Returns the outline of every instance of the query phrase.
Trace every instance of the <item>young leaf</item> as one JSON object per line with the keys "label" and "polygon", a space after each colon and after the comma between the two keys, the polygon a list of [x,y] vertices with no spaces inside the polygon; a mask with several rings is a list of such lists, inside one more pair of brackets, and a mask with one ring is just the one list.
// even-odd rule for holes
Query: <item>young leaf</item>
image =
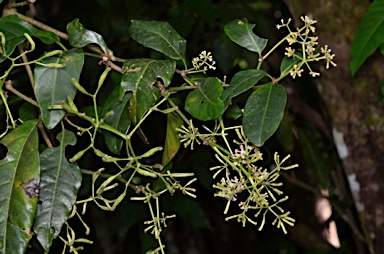
{"label": "young leaf", "polygon": [[131,91],[132,93],[130,100],[129,114],[133,123],[137,123],[146,111],[152,107],[158,99],[160,95],[160,90],[153,85],[156,83],[157,78],[161,78],[165,85],[169,85],[175,71],[176,66],[174,61],[145,59],[132,59],[124,62],[122,79],[121,82],[120,99],[124,95],[126,91]]}
{"label": "young leaf", "polygon": [[243,121],[242,125],[245,133],[252,143],[258,146],[262,146],[268,138],[270,138],[277,129],[281,120],[282,119],[286,102],[286,95],[285,88],[281,85],[273,85],[272,82],[258,87],[252,94],[251,94],[246,103],[244,110]]}
{"label": "young leaf", "polygon": [[[0,30],[4,35],[6,40],[5,49],[5,55],[8,56],[12,54],[17,45],[27,40],[23,33],[26,33],[30,35],[38,38],[46,44],[51,44],[55,42],[60,42],[60,38],[52,32],[48,32],[40,30],[34,27],[28,23],[22,20],[16,15],[11,15],[0,18]],[[0,63],[4,61],[7,58],[2,54],[0,54]]]}
{"label": "young leaf", "polygon": [[176,154],[178,151],[180,147],[180,139],[176,130],[176,128],[180,128],[182,126],[183,122],[182,120],[177,114],[173,113],[169,113],[168,115],[167,113],[167,123],[166,136],[165,143],[162,160],[162,165],[165,166],[169,163]]}
{"label": "young leaf", "polygon": [[227,106],[230,100],[231,99],[250,89],[252,86],[256,85],[258,81],[264,77],[267,73],[265,71],[256,69],[249,69],[251,70],[247,70],[241,71],[235,74],[231,81],[229,86],[223,93],[221,97],[221,99],[224,103]]}
{"label": "young leaf", "polygon": [[248,23],[248,20],[245,18],[240,20],[238,19],[233,21],[229,23],[224,26],[224,31],[231,40],[241,46],[249,50],[249,51],[256,52],[260,55],[265,48],[268,40],[261,38],[254,34],[252,30],[255,26],[255,24]]}
{"label": "young leaf", "polygon": [[34,88],[37,100],[40,107],[44,124],[49,129],[54,128],[61,120],[65,114],[65,110],[48,110],[48,106],[61,104],[62,100],[66,100],[68,94],[73,99],[77,91],[71,80],[71,78],[79,79],[84,62],[84,55],[82,49],[74,49],[65,52],[61,57],[50,57],[43,60],[42,62],[46,64],[49,63],[56,63],[65,64],[65,67],[61,68],[55,68],[38,65],[36,66],[34,71],[35,81],[35,86]]}
{"label": "young leaf", "polygon": [[12,253],[21,254],[25,253],[29,242],[32,237],[31,229],[35,216],[38,197],[38,193],[40,173],[40,165],[38,147],[38,143],[37,120],[31,120],[24,123],[9,133],[2,139],[1,143],[7,147],[7,153],[5,158],[0,161],[0,236],[0,253]]}
{"label": "young leaf", "polygon": [[185,63],[186,59],[185,55],[186,47],[186,43],[185,39],[180,36],[167,22],[147,21],[136,20],[132,20],[129,32],[132,38],[141,44],[146,47],[151,48],[162,53],[175,60],[181,60]]}
{"label": "young leaf", "polygon": [[107,50],[107,46],[104,40],[101,35],[93,31],[85,29],[83,25],[79,22],[79,19],[74,19],[74,20],[67,24],[67,28],[68,38],[70,45],[74,47],[81,48],[87,45],[88,44],[94,43],[100,46],[103,51],[106,52]]}
{"label": "young leaf", "polygon": [[40,199],[42,202],[38,206],[35,221],[33,228],[39,241],[44,249],[48,251],[54,239],[59,235],[62,226],[66,221],[77,197],[77,193],[81,185],[82,177],[80,169],[77,165],[69,163],[65,156],[65,147],[70,144],[75,144],[76,138],[73,133],[65,129],[57,136],[61,144],[57,147],[45,149],[40,157],[41,165]]}
{"label": "young leaf", "polygon": [[211,120],[217,119],[222,113],[224,109],[224,103],[220,98],[223,92],[223,88],[221,82],[216,78],[206,78],[197,85],[197,89],[189,93],[185,101],[185,110],[194,117],[200,120],[206,121]]}
{"label": "young leaf", "polygon": [[380,45],[384,43],[384,35],[382,31],[384,30],[384,0],[375,0],[370,6],[355,35],[352,45],[351,54],[350,70],[353,76],[359,68],[364,62]]}
{"label": "young leaf", "polygon": [[[130,127],[131,121],[128,114],[129,100],[132,93],[127,93],[123,96],[122,100],[119,100],[120,87],[117,87],[109,96],[106,101],[101,110],[101,117],[103,117],[109,112],[114,111],[111,115],[105,119],[105,123],[113,127],[121,132],[125,134],[127,133]],[[107,131],[103,131],[105,139],[106,144],[109,150],[116,154],[119,154],[122,147],[123,141],[120,137],[118,137],[112,133]]]}

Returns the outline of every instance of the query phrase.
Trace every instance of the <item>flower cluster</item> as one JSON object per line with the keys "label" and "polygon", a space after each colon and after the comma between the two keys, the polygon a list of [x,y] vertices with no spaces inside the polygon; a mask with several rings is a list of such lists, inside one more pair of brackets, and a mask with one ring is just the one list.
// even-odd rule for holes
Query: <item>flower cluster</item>
{"label": "flower cluster", "polygon": [[192,63],[195,70],[199,70],[202,68],[203,73],[204,73],[209,69],[214,70],[216,69],[215,65],[216,63],[213,59],[211,52],[208,52],[204,50],[199,55],[199,56],[192,59]]}
{"label": "flower cluster", "polygon": [[290,46],[295,45],[296,43],[297,47],[286,47],[285,55],[288,57],[292,57],[295,61],[292,68],[290,69],[289,73],[293,78],[297,77],[301,77],[303,71],[302,66],[304,65],[308,68],[310,76],[315,77],[320,75],[320,73],[313,71],[311,67],[309,66],[309,62],[322,60],[326,60],[326,68],[329,68],[330,64],[335,67],[336,63],[333,60],[335,56],[328,47],[327,45],[318,49],[318,37],[310,34],[315,33],[316,29],[314,25],[316,22],[316,20],[312,20],[307,16],[301,17],[301,18],[304,24],[301,28],[297,28],[297,31],[292,31],[289,27],[291,20],[290,18],[286,23],[284,20],[281,20],[281,24],[276,25],[277,29],[285,27],[289,30],[289,34],[283,39],[287,41]]}
{"label": "flower cluster", "polygon": [[235,130],[239,139],[232,142],[237,145],[233,152],[231,147],[228,147],[229,151],[227,155],[223,152],[223,148],[216,145],[212,146],[218,160],[223,165],[212,167],[211,170],[217,170],[214,176],[215,177],[221,172],[225,171],[225,176],[220,179],[221,180],[212,186],[219,191],[214,196],[222,197],[226,199],[227,203],[224,213],[226,215],[232,202],[237,202],[240,209],[240,213],[226,218],[226,220],[236,218],[244,227],[247,221],[255,225],[258,223],[247,213],[253,211],[254,218],[262,214],[262,222],[258,229],[261,230],[264,226],[266,214],[270,212],[275,218],[275,223],[278,228],[282,228],[283,232],[287,233],[285,225],[293,226],[295,220],[289,216],[289,211],[287,214],[278,204],[288,199],[287,196],[281,197],[283,193],[279,188],[283,185],[279,181],[280,171],[294,168],[298,166],[297,164],[288,166],[281,166],[290,158],[287,155],[282,161],[276,152],[274,158],[275,166],[272,170],[268,170],[262,167],[256,165],[262,158],[262,154],[257,147],[251,144],[245,136],[241,127]]}
{"label": "flower cluster", "polygon": [[190,123],[187,128],[184,125],[180,128],[176,128],[176,132],[177,130],[179,133],[179,137],[182,139],[180,140],[183,144],[184,142],[184,147],[186,148],[190,145],[192,151],[194,148],[194,142],[195,142],[200,145],[198,129],[193,126],[193,124],[191,120]]}

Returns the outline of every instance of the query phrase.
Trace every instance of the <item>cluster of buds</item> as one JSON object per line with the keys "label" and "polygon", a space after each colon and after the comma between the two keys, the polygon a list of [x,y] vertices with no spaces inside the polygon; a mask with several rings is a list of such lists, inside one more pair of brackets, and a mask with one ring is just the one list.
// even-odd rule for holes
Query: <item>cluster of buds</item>
{"label": "cluster of buds", "polygon": [[215,65],[216,63],[213,59],[211,52],[208,52],[204,50],[199,55],[199,56],[192,59],[192,63],[195,70],[200,70],[201,68],[204,74],[208,69],[214,70],[216,69]]}
{"label": "cluster of buds", "polygon": [[316,30],[315,26],[316,20],[311,20],[308,16],[300,17],[304,24],[301,28],[297,28],[296,31],[292,31],[289,27],[291,20],[290,18],[286,23],[284,20],[281,20],[281,24],[276,25],[277,29],[285,27],[289,30],[289,34],[283,39],[287,41],[290,46],[295,44],[298,45],[296,48],[286,47],[285,55],[288,57],[293,57],[294,59],[298,59],[293,66],[289,73],[293,78],[297,77],[301,77],[303,71],[302,66],[306,65],[308,69],[311,76],[315,77],[321,74],[312,70],[308,63],[314,61],[326,60],[326,70],[331,65],[335,67],[337,63],[333,62],[335,55],[334,53],[333,55],[327,45],[320,47],[320,50],[317,49],[318,43],[318,37],[312,35]]}

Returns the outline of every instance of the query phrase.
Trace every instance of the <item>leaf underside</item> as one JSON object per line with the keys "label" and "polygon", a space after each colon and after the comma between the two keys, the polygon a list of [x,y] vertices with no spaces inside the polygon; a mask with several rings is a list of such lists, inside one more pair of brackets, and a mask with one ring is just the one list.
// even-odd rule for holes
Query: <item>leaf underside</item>
{"label": "leaf underside", "polygon": [[254,34],[252,30],[255,26],[255,24],[248,23],[248,20],[245,18],[240,20],[238,19],[233,21],[229,23],[224,26],[224,31],[229,38],[234,42],[239,45],[249,50],[250,51],[258,53],[260,55],[265,48],[267,44],[268,40],[263,38],[261,38]]}
{"label": "leaf underside", "polygon": [[148,21],[136,20],[132,20],[129,32],[132,38],[144,46],[156,50],[175,60],[181,60],[185,63],[186,55],[185,57],[186,47],[186,40],[179,35],[175,29],[166,22]]}

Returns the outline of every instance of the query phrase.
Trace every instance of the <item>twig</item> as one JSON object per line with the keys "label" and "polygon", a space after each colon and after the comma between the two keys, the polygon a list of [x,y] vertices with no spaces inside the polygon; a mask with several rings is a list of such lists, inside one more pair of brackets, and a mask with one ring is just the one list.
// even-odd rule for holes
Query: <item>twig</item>
{"label": "twig", "polygon": [[38,125],[38,127],[48,147],[51,148],[53,147],[52,143],[49,138],[44,127],[43,122],[40,122]]}
{"label": "twig", "polygon": [[[54,33],[61,38],[65,40],[68,40],[68,36],[67,34],[62,32],[34,19],[26,16],[15,11],[13,14],[17,14],[20,19],[25,21],[31,24],[32,25],[37,27],[45,31],[49,31]],[[88,48],[93,51],[100,54],[100,55],[104,53],[99,47],[92,45],[87,45],[87,49]],[[116,71],[122,73],[122,68],[116,65],[110,61],[107,62],[108,66],[109,66]]]}
{"label": "twig", "polygon": [[[25,66],[29,79],[31,83],[32,88],[34,88],[34,76],[31,68],[29,64],[26,64]],[[22,57],[22,59],[24,63],[28,63],[28,59],[26,54],[24,54],[24,51],[21,45],[18,45],[18,49],[20,53],[20,54]]]}
{"label": "twig", "polygon": [[25,2],[14,3],[10,3],[5,7],[9,9],[21,7],[28,5],[30,3],[27,1],[23,1]]}
{"label": "twig", "polygon": [[14,88],[13,87],[12,82],[11,80],[7,80],[5,83],[5,85],[6,89],[7,89],[16,95],[28,102],[37,107],[39,106],[37,102],[34,100],[30,98],[18,91]]}
{"label": "twig", "polygon": [[17,15],[18,15],[19,18],[31,24],[32,25],[37,27],[45,31],[49,31],[54,33],[58,36],[63,39],[68,40],[68,35],[62,32],[47,25],[32,18],[26,16],[17,12],[13,13]]}

